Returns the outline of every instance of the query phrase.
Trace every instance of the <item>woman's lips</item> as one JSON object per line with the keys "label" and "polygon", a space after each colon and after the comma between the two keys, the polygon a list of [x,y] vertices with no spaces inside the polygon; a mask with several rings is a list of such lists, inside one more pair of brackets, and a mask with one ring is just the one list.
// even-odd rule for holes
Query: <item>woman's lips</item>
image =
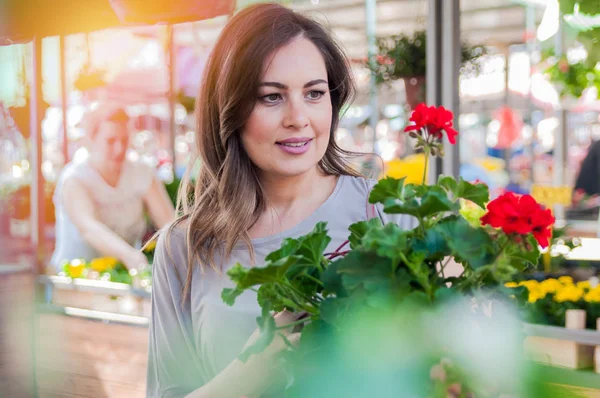
{"label": "woman's lips", "polygon": [[303,154],[309,150],[311,145],[312,139],[300,138],[291,138],[286,140],[277,142],[276,145],[285,152],[290,154],[299,155]]}

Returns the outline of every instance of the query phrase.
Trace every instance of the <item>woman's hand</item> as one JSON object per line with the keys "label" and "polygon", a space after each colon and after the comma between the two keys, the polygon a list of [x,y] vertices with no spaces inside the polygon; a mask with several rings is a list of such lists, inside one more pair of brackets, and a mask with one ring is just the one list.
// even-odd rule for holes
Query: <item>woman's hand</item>
{"label": "woman's hand", "polygon": [[[227,367],[208,383],[188,396],[187,398],[237,398],[245,396],[252,397],[259,396],[278,382],[285,382],[284,376],[280,371],[276,355],[288,348],[281,335],[277,334],[271,343],[262,353],[253,355],[244,363],[237,359],[230,363]],[[275,315],[276,326],[281,327],[294,322],[298,319],[299,315],[285,311]],[[279,330],[291,344],[296,345],[300,337],[300,333],[292,333],[292,327]],[[245,348],[255,343],[261,333],[257,329],[247,341]]]}
{"label": "woman's hand", "polygon": [[[253,355],[254,356],[258,356],[270,362],[270,357],[280,352],[287,347],[287,345],[279,334],[276,334],[271,344],[262,353]],[[292,323],[299,319],[301,315],[292,313],[287,311],[283,311],[274,316],[276,327],[279,328]],[[296,345],[300,337],[300,333],[293,333],[293,326],[289,328],[279,330],[287,339],[292,345]],[[244,347],[244,350],[256,342],[260,334],[260,330],[256,329],[250,337]]]}
{"label": "woman's hand", "polygon": [[[244,365],[248,368],[248,374],[250,382],[246,385],[251,389],[243,391],[246,395],[253,396],[258,396],[274,386],[281,383],[285,383],[285,375],[281,372],[281,368],[277,356],[283,351],[287,350],[288,346],[283,337],[294,346],[298,344],[301,334],[293,332],[294,325],[288,328],[279,329],[275,335],[272,342],[265,350],[258,354],[251,355]],[[299,319],[300,315],[286,311],[282,311],[274,316],[277,329],[293,323]],[[248,347],[256,342],[260,335],[260,330],[256,329],[253,333],[245,345],[244,350]]]}
{"label": "woman's hand", "polygon": [[132,248],[132,250],[125,257],[121,259],[125,265],[129,270],[136,269],[134,270],[139,270],[149,265],[147,258],[141,251]]}

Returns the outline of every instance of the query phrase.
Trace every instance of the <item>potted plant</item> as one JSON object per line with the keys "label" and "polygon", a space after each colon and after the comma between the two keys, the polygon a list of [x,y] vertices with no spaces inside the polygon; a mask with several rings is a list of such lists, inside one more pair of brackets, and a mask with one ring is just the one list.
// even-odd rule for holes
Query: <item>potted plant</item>
{"label": "potted plant", "polygon": [[[499,397],[528,377],[518,370],[520,343],[508,336],[519,332],[519,326],[495,307],[495,324],[482,314],[490,298],[505,299],[511,290],[503,284],[524,269],[537,263],[540,253],[537,247],[548,247],[554,217],[529,195],[519,196],[507,193],[490,202],[487,186],[441,176],[435,185],[405,184],[404,179],[385,178],[371,192],[369,202],[382,204],[385,213],[411,215],[419,221],[413,230],[403,230],[394,223],[383,225],[378,218],[353,224],[349,228],[348,249],[327,255],[322,254],[331,241],[324,223],[318,223],[311,234],[295,239],[286,239],[280,249],[268,254],[265,265],[248,268],[238,264],[227,272],[234,285],[222,291],[223,302],[233,306],[238,295],[250,290],[256,292],[262,314],[257,320],[261,335],[255,344],[247,347],[239,358],[243,360],[267,347],[274,338],[285,338],[282,329],[292,325],[277,327],[271,312],[284,310],[305,314],[294,325],[302,328],[299,345],[282,354],[283,368],[289,377],[285,397],[323,396],[334,397],[356,396]],[[452,144],[457,133],[452,127],[453,114],[443,108],[428,107],[421,103],[414,111],[407,129],[427,155],[444,156],[440,140],[445,133]],[[444,273],[449,260],[459,263],[465,268],[461,275],[451,277]],[[466,304],[459,311],[451,305],[455,302]],[[473,205],[461,211],[463,201]]]}
{"label": "potted plant", "polygon": [[[375,75],[377,84],[387,83],[400,79],[404,80],[406,91],[407,102],[412,109],[425,100],[426,54],[426,46],[427,40],[426,31],[416,31],[413,35],[400,34],[377,39],[377,57],[367,65]],[[486,49],[481,46],[473,46],[463,43],[461,49],[462,62],[461,67],[461,74],[478,74],[481,67],[481,57],[486,54]]]}

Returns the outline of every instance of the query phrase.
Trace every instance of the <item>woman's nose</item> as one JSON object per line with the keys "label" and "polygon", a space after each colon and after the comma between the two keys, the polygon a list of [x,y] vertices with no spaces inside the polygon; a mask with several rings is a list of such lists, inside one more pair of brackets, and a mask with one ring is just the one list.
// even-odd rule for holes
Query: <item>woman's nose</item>
{"label": "woman's nose", "polygon": [[287,103],[287,107],[286,114],[283,121],[285,127],[288,128],[302,129],[308,125],[308,117],[305,106],[304,101],[297,99],[290,99]]}

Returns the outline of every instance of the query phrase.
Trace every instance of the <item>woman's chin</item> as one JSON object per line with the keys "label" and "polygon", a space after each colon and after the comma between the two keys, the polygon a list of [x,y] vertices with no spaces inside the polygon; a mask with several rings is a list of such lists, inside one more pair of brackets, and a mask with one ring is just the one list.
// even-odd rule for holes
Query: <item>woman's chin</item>
{"label": "woman's chin", "polygon": [[291,178],[303,176],[312,173],[317,170],[317,163],[312,163],[303,165],[302,164],[290,165],[283,165],[279,167],[276,167],[263,173],[265,175],[271,176],[275,176],[281,178]]}

